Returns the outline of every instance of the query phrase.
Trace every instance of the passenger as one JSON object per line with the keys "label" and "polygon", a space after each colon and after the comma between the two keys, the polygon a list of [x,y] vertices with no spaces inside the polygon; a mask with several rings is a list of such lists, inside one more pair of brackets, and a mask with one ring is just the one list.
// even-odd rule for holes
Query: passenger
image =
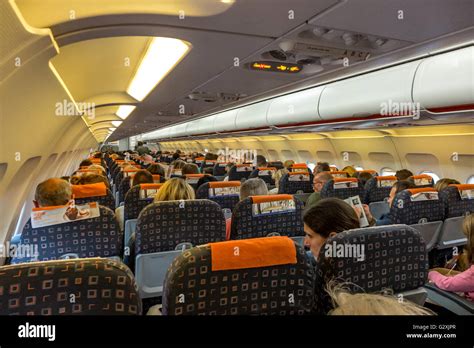
{"label": "passenger", "polygon": [[[392,187],[387,201],[390,207],[392,206],[395,196],[400,192],[406,189],[410,189],[415,188],[415,185],[411,182],[407,180],[399,181],[394,183]],[[374,225],[379,226],[388,225],[392,224],[391,219],[389,213],[383,214],[379,219],[375,219],[371,214],[368,206],[364,204],[364,210],[366,214],[368,221],[371,226]]]}
{"label": "passenger", "polygon": [[81,183],[81,176],[79,175],[73,175],[71,176],[69,181],[71,185],[80,185]]}
{"label": "passenger", "polygon": [[395,175],[399,181],[406,180],[410,177],[413,176],[413,173],[410,171],[406,169],[401,169],[396,172]]}
{"label": "passenger", "polygon": [[103,182],[109,190],[110,186],[109,182],[105,176],[93,173],[83,173],[79,178],[79,182],[74,185],[85,185],[90,184],[99,183]]}
{"label": "passenger", "polygon": [[439,180],[438,180],[434,186],[435,189],[439,192],[443,190],[452,184],[456,184],[459,185],[460,183],[460,182],[454,179],[447,178],[443,178]]}
{"label": "passenger", "polygon": [[186,163],[182,169],[182,175],[193,174],[199,174],[199,169],[197,165],[193,163]]}
{"label": "passenger", "polygon": [[240,199],[241,201],[251,196],[266,195],[268,195],[268,189],[266,184],[262,179],[258,178],[251,178],[242,183],[240,190]]}
{"label": "passenger", "polygon": [[166,201],[179,200],[191,200],[195,199],[195,194],[193,188],[181,178],[172,178],[163,184],[157,193],[154,199],[154,202]]}
{"label": "passenger", "polygon": [[147,147],[146,147],[144,142],[139,141],[137,144],[136,150],[140,156],[145,155],[143,154],[148,154],[150,153],[150,149]]}
{"label": "passenger", "polygon": [[212,175],[213,173],[213,167],[206,167],[204,168],[203,169],[203,174],[205,174]]}
{"label": "passenger", "polygon": [[210,175],[206,175],[202,177],[198,180],[198,181],[196,185],[196,190],[203,184],[208,182],[212,182],[219,181],[214,176]]}
{"label": "passenger", "polygon": [[[240,190],[240,202],[251,196],[265,195],[269,194],[267,186],[264,180],[257,178],[251,178],[242,183]],[[230,240],[231,224],[231,217],[226,220],[226,240]]]}
{"label": "passenger", "polygon": [[289,171],[293,165],[294,164],[296,163],[292,160],[286,160],[283,164],[284,168],[288,169]]}
{"label": "passenger", "polygon": [[131,187],[141,184],[152,183],[154,182],[152,174],[149,171],[145,170],[140,170],[135,173],[135,174],[132,181]]}
{"label": "passenger", "polygon": [[278,194],[279,186],[280,181],[283,176],[289,172],[287,168],[283,168],[278,170],[272,175],[272,177],[275,183],[275,188],[272,189],[268,192],[271,194]]}
{"label": "passenger", "polygon": [[429,272],[428,277],[429,281],[433,282],[436,286],[442,290],[453,292],[459,292],[464,293],[467,299],[474,302],[474,214],[470,214],[464,218],[462,229],[467,238],[467,244],[465,248],[465,253],[468,265],[468,268],[463,272],[454,271],[448,270],[444,275],[437,269]]}
{"label": "passenger", "polygon": [[356,176],[359,180],[363,188],[364,187],[367,182],[369,180],[374,177],[368,172],[356,172],[357,176]]}
{"label": "passenger", "polygon": [[316,166],[313,171],[314,176],[315,175],[322,172],[330,172],[330,168],[329,163],[325,162],[318,162]]}
{"label": "passenger", "polygon": [[347,173],[348,173],[349,177],[351,177],[358,171],[352,166],[347,166],[342,169],[342,171],[343,171]]}
{"label": "passenger", "polygon": [[334,236],[338,233],[348,230],[360,227],[359,219],[354,209],[348,204],[342,200],[337,198],[326,198],[319,201],[304,212],[303,217],[305,235],[304,246],[308,246],[314,259],[317,260],[320,250],[327,239]]}
{"label": "passenger", "polygon": [[95,170],[100,172],[100,176],[101,175],[105,177],[106,175],[106,171],[104,167],[100,165],[96,164],[94,164],[90,166],[89,165],[88,170]]}
{"label": "passenger", "polygon": [[320,194],[324,186],[328,181],[333,180],[333,176],[328,171],[324,171],[315,175],[313,179],[313,188],[314,192],[309,196],[307,201],[306,204],[306,208],[308,208],[312,206],[318,202],[321,198]]}
{"label": "passenger", "polygon": [[80,167],[88,167],[92,165],[93,164],[91,160],[90,159],[86,159],[82,161],[81,162],[79,166]]}
{"label": "passenger", "polygon": [[327,291],[331,298],[335,308],[328,313],[330,315],[436,315],[431,310],[406,300],[400,301],[398,297],[388,295],[371,293],[372,294],[362,293],[353,294],[349,291],[341,286],[332,287],[331,284]]}
{"label": "passenger", "polygon": [[161,178],[165,178],[165,171],[162,165],[158,164],[151,164],[146,170],[150,172],[151,174],[156,175],[160,175]]}
{"label": "passenger", "polygon": [[65,180],[58,178],[51,178],[41,183],[36,187],[34,204],[36,208],[37,207],[59,206],[66,205],[72,198],[72,188],[70,183]]}
{"label": "passenger", "polygon": [[266,158],[262,155],[257,155],[256,158],[256,163],[257,167],[265,167],[267,166],[267,162]]}
{"label": "passenger", "polygon": [[230,170],[234,165],[234,163],[232,162],[228,162],[225,167],[225,176],[223,180],[223,181],[227,181],[229,180],[229,176]]}

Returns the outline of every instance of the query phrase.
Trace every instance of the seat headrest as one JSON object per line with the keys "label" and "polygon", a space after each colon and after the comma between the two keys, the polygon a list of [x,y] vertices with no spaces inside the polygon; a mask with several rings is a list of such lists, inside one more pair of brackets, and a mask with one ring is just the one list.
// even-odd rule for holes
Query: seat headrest
{"label": "seat headrest", "polygon": [[239,168],[242,167],[252,167],[252,164],[250,163],[246,163],[242,164],[236,164],[235,166]]}
{"label": "seat headrest", "polygon": [[436,189],[428,187],[425,188],[409,189],[406,190],[412,195],[413,195],[424,192],[439,192]]}
{"label": "seat headrest", "polygon": [[160,183],[161,177],[159,174],[152,174],[153,179],[154,183]]}
{"label": "seat headrest", "polygon": [[74,198],[82,198],[102,196],[106,196],[107,194],[107,188],[105,184],[106,183],[101,182],[101,183],[88,184],[82,185],[72,185],[72,192],[74,196]]}
{"label": "seat headrest", "polygon": [[267,170],[274,171],[278,170],[274,167],[258,167],[258,169],[257,167],[258,171],[264,171]]}
{"label": "seat headrest", "polygon": [[336,183],[345,182],[358,182],[358,179],[356,178],[335,178],[332,180]]}
{"label": "seat headrest", "polygon": [[239,187],[241,186],[241,182],[239,181],[217,181],[215,182],[209,182],[209,188],[215,188],[232,187]]}
{"label": "seat headrest", "polygon": [[155,190],[161,188],[161,186],[164,184],[158,183],[146,183],[142,184],[139,184],[140,190]]}
{"label": "seat headrest", "polygon": [[376,180],[379,181],[385,180],[386,181],[396,181],[398,180],[396,176],[375,176]]}
{"label": "seat headrest", "polygon": [[304,175],[308,176],[311,174],[307,171],[297,171],[293,172],[289,172],[288,174],[289,176]]}
{"label": "seat headrest", "polygon": [[293,168],[308,168],[307,164],[303,163],[296,163],[291,166]]}
{"label": "seat headrest", "polygon": [[91,158],[89,159],[92,163],[96,164],[100,164],[101,163],[101,159],[99,158]]}
{"label": "seat headrest", "polygon": [[348,173],[344,171],[328,171],[330,172],[325,172],[330,174],[335,178],[339,178],[337,177],[342,178],[340,177],[344,178],[348,177]]}
{"label": "seat headrest", "polygon": [[260,203],[277,201],[288,200],[293,200],[293,196],[288,194],[278,194],[276,195],[267,195],[251,196],[249,197],[254,205]]}
{"label": "seat headrest", "polygon": [[212,267],[212,271],[219,271],[240,269],[265,267],[297,263],[296,250],[294,242],[288,237],[275,236],[275,237],[256,238],[240,240],[213,243],[209,244],[211,249]]}

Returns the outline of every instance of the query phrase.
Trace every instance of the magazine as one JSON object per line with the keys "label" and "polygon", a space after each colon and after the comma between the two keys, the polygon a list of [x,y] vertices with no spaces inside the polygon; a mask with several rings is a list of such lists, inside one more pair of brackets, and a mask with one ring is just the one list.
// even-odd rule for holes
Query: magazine
{"label": "magazine", "polygon": [[97,202],[92,202],[81,205],[75,205],[73,199],[67,204],[68,205],[48,208],[34,208],[31,214],[31,223],[33,228],[37,228],[65,223],[98,217],[100,216],[99,206]]}
{"label": "magazine", "polygon": [[369,226],[369,223],[367,218],[362,204],[359,196],[353,196],[346,199],[345,198],[345,202],[352,206],[359,215],[358,218],[359,216],[360,227],[365,227]]}

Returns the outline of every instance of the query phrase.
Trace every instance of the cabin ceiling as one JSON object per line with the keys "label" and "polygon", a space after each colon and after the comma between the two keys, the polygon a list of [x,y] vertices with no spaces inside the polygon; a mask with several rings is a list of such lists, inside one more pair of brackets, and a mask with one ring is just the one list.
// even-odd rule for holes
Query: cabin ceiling
{"label": "cabin ceiling", "polygon": [[[350,64],[357,64],[381,55],[393,53],[400,49],[473,26],[473,2],[469,0],[400,0],[391,2],[376,0],[255,0],[136,0],[132,1],[112,0],[104,2],[88,0],[10,0],[24,26],[42,33],[49,28],[59,53],[50,60],[75,102],[94,102],[96,107],[94,120],[86,120],[91,130],[99,129],[96,138],[100,141],[105,139],[110,122],[120,120],[115,114],[120,104],[133,104],[138,106],[108,139],[115,140],[146,132],[203,115],[211,111],[283,86],[288,86],[333,70],[342,69],[341,59],[343,50],[352,50],[365,58],[351,58]],[[151,37],[173,37],[188,42],[193,46],[187,55],[156,87],[143,101],[139,102],[127,94],[126,89]],[[2,44],[9,58],[38,44],[51,45],[41,35],[35,40],[15,36],[14,27],[19,25],[13,10],[2,11]],[[287,42],[299,43],[301,47],[286,51],[286,62],[311,60],[299,74],[287,74],[247,69],[248,62],[265,60],[279,62],[268,52],[281,50]],[[311,47],[329,47],[328,53],[311,53]],[[129,59],[130,65],[123,64],[125,58]]]}

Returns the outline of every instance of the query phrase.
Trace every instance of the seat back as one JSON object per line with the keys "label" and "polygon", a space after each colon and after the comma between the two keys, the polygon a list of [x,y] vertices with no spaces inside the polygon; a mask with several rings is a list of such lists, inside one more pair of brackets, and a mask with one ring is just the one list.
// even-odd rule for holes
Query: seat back
{"label": "seat back", "polygon": [[334,170],[329,172],[333,177],[334,178],[346,178],[350,177],[348,173],[346,171],[342,171]]}
{"label": "seat back", "polygon": [[347,284],[352,292],[365,292],[369,293],[378,292],[385,289],[390,289],[397,293],[417,289],[425,284],[428,272],[428,257],[424,241],[419,232],[409,226],[403,225],[384,226],[355,229],[339,233],[335,236],[328,239],[321,249],[318,258],[318,265],[316,275],[316,282],[317,310],[321,313],[327,313],[332,307],[331,300],[325,289],[328,282],[335,280]]}
{"label": "seat back", "polygon": [[438,192],[433,188],[426,187],[426,188],[409,189],[399,192],[395,197],[390,209],[390,216],[392,224],[405,224],[409,225],[444,220],[444,210],[443,205],[438,196]]}
{"label": "seat back", "polygon": [[279,195],[280,194],[310,193],[314,192],[313,191],[313,175],[308,171],[295,171],[283,175],[280,179],[278,190]]}
{"label": "seat back", "polygon": [[265,237],[271,233],[276,233],[291,237],[304,235],[302,216],[302,212],[304,208],[304,203],[290,195],[285,195],[254,196],[249,197],[238,203],[235,207],[232,215],[230,239],[241,239]]}
{"label": "seat back", "polygon": [[186,174],[185,177],[185,181],[196,191],[198,187],[197,186],[198,180],[206,175],[204,174]]}
{"label": "seat back", "polygon": [[362,200],[365,194],[365,191],[358,179],[354,178],[336,178],[325,183],[321,191],[321,198],[336,197],[342,199],[346,199],[355,196],[359,196]]}
{"label": "seat back", "polygon": [[142,311],[142,305],[132,273],[123,263],[101,258],[60,260],[18,264],[0,267],[0,315],[140,315]]}
{"label": "seat back", "polygon": [[275,185],[275,181],[273,178],[273,174],[278,170],[274,167],[258,167],[250,174],[249,178],[259,178],[265,181],[265,183],[272,185]]}
{"label": "seat back", "polygon": [[289,172],[303,172],[311,172],[311,171],[308,167],[306,163],[295,163],[289,168]]}
{"label": "seat back", "polygon": [[432,177],[426,174],[421,174],[419,175],[415,175],[411,178],[413,178],[414,185],[418,188],[429,187],[433,187],[434,183],[434,181]]}
{"label": "seat back", "polygon": [[168,270],[164,285],[162,310],[164,315],[289,315],[306,314],[311,311],[314,299],[313,290],[314,269],[310,264],[303,249],[295,244],[291,239],[284,237],[271,237],[247,240],[222,242],[204,245],[185,251],[175,259]]}
{"label": "seat back", "polygon": [[118,201],[120,202],[124,202],[125,196],[131,186],[132,177],[131,176],[127,176],[122,179],[118,187]]}
{"label": "seat back", "polygon": [[445,210],[446,218],[456,217],[463,216],[474,213],[474,184],[463,184],[459,185],[450,185],[439,193],[442,202]]}
{"label": "seat back", "polygon": [[219,204],[222,209],[229,209],[232,211],[235,206],[240,200],[240,191],[241,181],[219,181],[217,182],[208,182],[203,184],[197,189],[196,196],[197,199],[208,199],[213,201]]}
{"label": "seat back", "polygon": [[229,181],[243,181],[249,178],[250,175],[253,170],[253,168],[252,164],[237,164],[233,166],[232,166],[229,171]]}
{"label": "seat back", "polygon": [[158,191],[163,184],[141,184],[133,187],[128,191],[125,197],[124,208],[124,219],[125,221],[138,218],[141,211],[148,205],[152,203],[157,191]]}
{"label": "seat back", "polygon": [[22,231],[20,238],[19,248],[26,248],[29,246],[37,246],[37,255],[17,255],[10,260],[12,264],[36,261],[43,261],[59,259],[67,254],[73,254],[78,257],[82,258],[99,257],[120,257],[122,253],[123,243],[123,235],[118,226],[113,212],[109,209],[99,205],[100,216],[95,218],[72,221],[65,223],[43,227],[33,228],[31,224],[31,219],[26,223]]}
{"label": "seat back", "polygon": [[212,167],[213,168],[217,162],[216,160],[205,160],[201,163],[200,167],[201,169],[201,173],[204,168]]}
{"label": "seat back", "polygon": [[196,245],[225,240],[226,236],[226,224],[222,210],[218,204],[212,201],[204,199],[180,201],[168,201],[152,203],[143,209],[138,218],[136,229],[136,234],[135,249],[136,255],[150,253],[174,250],[178,244],[186,242]]}
{"label": "seat back", "polygon": [[111,192],[104,183],[94,183],[96,184],[76,185],[72,185],[72,192],[74,196],[76,204],[80,205],[86,203],[93,202],[97,202],[101,205],[106,207],[112,210],[115,210],[115,200]]}
{"label": "seat back", "polygon": [[389,196],[392,186],[397,182],[397,178],[394,176],[375,176],[367,181],[365,188],[365,196],[363,200],[365,204],[369,204],[373,202],[378,202],[386,200]]}

